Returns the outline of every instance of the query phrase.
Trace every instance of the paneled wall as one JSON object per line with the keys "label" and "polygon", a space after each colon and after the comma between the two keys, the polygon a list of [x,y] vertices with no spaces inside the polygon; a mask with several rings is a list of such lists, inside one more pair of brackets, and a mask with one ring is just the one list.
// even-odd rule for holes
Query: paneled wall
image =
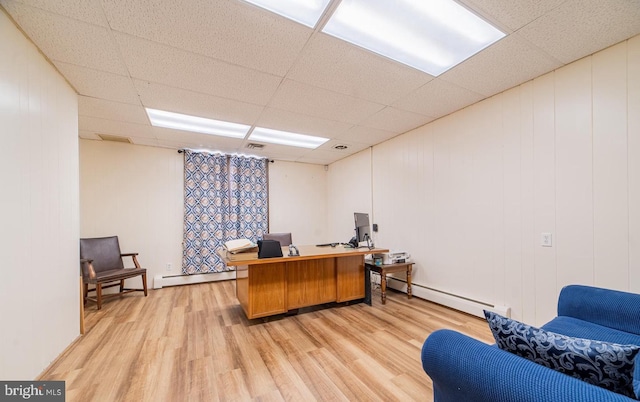
{"label": "paneled wall", "polygon": [[291,232],[294,244],[316,244],[328,242],[326,218],[327,212],[327,176],[324,166],[311,164],[277,161],[269,165],[269,224],[270,232]]}
{"label": "paneled wall", "polygon": [[[371,149],[366,149],[350,157],[331,164],[328,168],[327,175],[327,191],[326,196],[328,205],[328,209],[325,222],[329,235],[322,243],[333,242],[348,242],[355,234],[354,212],[370,213],[371,224],[377,220],[372,211],[372,190]],[[372,237],[375,243],[377,238],[376,233],[372,233]]]}
{"label": "paneled wall", "polygon": [[2,154],[0,161],[0,206],[0,255],[2,259],[0,289],[0,380],[26,380],[35,379],[79,334],[79,310],[80,306],[78,248],[79,207],[78,198],[78,156],[77,97],[74,91],[0,9],[0,139]]}
{"label": "paneled wall", "polygon": [[[377,238],[379,245],[409,251],[416,261],[414,283],[485,303],[512,307],[512,317],[539,325],[554,316],[559,290],[566,284],[579,283],[640,292],[640,36],[631,39],[374,147],[371,162],[356,156],[329,167],[332,175],[346,177],[362,171],[371,163],[372,179],[372,212],[380,228]],[[331,199],[338,191],[342,200],[361,196],[361,189],[335,184],[329,180],[329,215],[336,226],[336,216],[349,211]],[[553,247],[541,247],[541,233],[552,233]]]}
{"label": "paneled wall", "polygon": [[[80,237],[97,237],[118,235],[122,252],[138,252],[141,265],[148,269],[147,278],[149,287],[153,285],[155,275],[168,276],[181,274],[182,255],[184,174],[183,165],[183,156],[175,150],[133,145],[104,141],[80,140],[80,214],[81,220]],[[140,277],[128,280],[127,287],[142,288]],[[125,259],[125,264],[132,266],[131,259]]]}

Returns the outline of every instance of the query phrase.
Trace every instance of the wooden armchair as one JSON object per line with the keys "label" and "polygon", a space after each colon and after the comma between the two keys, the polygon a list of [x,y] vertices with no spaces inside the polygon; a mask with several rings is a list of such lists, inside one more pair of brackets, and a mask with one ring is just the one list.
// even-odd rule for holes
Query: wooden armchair
{"label": "wooden armchair", "polygon": [[[147,295],[146,269],[141,268],[137,260],[138,253],[121,254],[117,235],[110,237],[80,239],[80,262],[83,281],[83,298],[85,305],[88,300],[96,301],[97,309],[101,309],[103,298],[118,296],[135,291],[143,291],[145,296]],[[141,275],[143,289],[124,289],[124,283],[125,279],[136,277]],[[136,268],[125,268],[121,257],[131,257]],[[119,285],[119,293],[103,295],[101,290]],[[90,291],[96,291],[96,298],[87,297]],[[94,289],[89,289],[89,284],[95,285]]]}

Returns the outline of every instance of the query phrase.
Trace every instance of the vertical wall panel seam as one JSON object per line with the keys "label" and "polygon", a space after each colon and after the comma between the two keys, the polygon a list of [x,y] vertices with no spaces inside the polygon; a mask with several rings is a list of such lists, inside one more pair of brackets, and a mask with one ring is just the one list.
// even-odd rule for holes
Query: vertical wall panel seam
{"label": "vertical wall panel seam", "polygon": [[532,228],[533,232],[532,239],[534,242],[532,249],[533,251],[532,255],[533,259],[532,269],[533,273],[533,283],[534,288],[533,293],[533,319],[537,319],[537,290],[536,286],[537,282],[537,276],[535,258],[536,254],[535,249],[535,235],[536,219],[535,210],[536,206],[535,201],[535,173],[535,137],[536,133],[535,126],[535,81],[532,81],[531,90],[531,121],[532,125],[531,140],[531,171],[532,169],[531,178],[531,183],[533,198],[533,202],[531,210],[532,218]]}
{"label": "vertical wall panel seam", "polygon": [[[373,148],[371,145],[369,148],[370,178],[370,195],[371,215],[371,219],[370,223],[375,223],[374,196],[374,173]],[[377,234],[376,232],[375,240],[377,241]]]}
{"label": "vertical wall panel seam", "polygon": [[592,278],[591,283],[597,286],[596,279],[596,219],[595,196],[595,192],[596,188],[595,183],[595,174],[594,129],[594,60],[593,56],[589,56],[590,66],[590,81],[591,85],[590,92],[590,116],[591,122],[590,126],[591,138],[591,170],[592,192],[591,196],[592,203],[591,208],[592,206]]}
{"label": "vertical wall panel seam", "polygon": [[629,120],[630,116],[629,71],[629,40],[625,40],[625,72],[626,110],[626,144],[627,158],[626,162],[627,188],[627,265],[627,277],[628,291],[631,291],[631,244],[632,246],[631,237],[631,180],[629,167],[630,163],[630,149]]}
{"label": "vertical wall panel seam", "polygon": [[[502,270],[501,268],[502,284],[503,284],[500,297],[500,304],[506,304],[507,294],[506,289],[505,291],[509,271],[507,265],[507,251],[505,235],[507,227],[507,220],[506,213],[507,209],[506,196],[505,160],[506,144],[507,140],[506,136],[508,135],[506,132],[504,118],[505,120],[505,110],[504,106],[505,96],[503,93],[500,98],[501,99],[500,106],[501,155],[502,181],[501,185],[502,194],[502,230],[501,242],[502,252]],[[498,304],[494,300],[494,305]]]}
{"label": "vertical wall panel seam", "polygon": [[555,240],[556,247],[553,253],[553,270],[554,268],[556,278],[554,286],[556,290],[556,294],[560,294],[560,289],[558,289],[558,244],[557,240],[558,230],[558,145],[558,136],[556,112],[557,104],[557,76],[555,70],[553,73],[553,202],[554,206],[553,219],[553,232],[556,236],[556,242]]}

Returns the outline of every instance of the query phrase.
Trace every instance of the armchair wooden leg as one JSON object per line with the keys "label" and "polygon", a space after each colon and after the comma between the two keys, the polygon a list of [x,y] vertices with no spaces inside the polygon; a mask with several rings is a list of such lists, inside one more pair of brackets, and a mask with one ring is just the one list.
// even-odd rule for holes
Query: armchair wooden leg
{"label": "armchair wooden leg", "polygon": [[87,302],[88,290],[88,284],[86,283],[82,284],[84,285],[83,294],[83,298],[84,304],[85,306]]}
{"label": "armchair wooden leg", "polygon": [[124,282],[126,281],[122,280],[121,279],[120,284],[119,292],[122,293],[124,289]]}
{"label": "armchair wooden leg", "polygon": [[146,274],[143,274],[142,276],[143,288],[145,297],[146,297],[148,293],[147,288],[147,281]]}
{"label": "armchair wooden leg", "polygon": [[101,283],[97,283],[96,286],[96,293],[97,309],[100,310],[102,306],[102,285]]}

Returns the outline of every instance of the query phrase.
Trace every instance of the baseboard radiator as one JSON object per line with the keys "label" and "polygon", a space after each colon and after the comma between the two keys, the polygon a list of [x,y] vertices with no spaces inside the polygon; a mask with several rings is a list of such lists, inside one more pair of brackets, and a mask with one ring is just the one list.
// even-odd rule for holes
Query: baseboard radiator
{"label": "baseboard radiator", "polygon": [[[510,308],[506,306],[496,305],[485,303],[449,293],[444,292],[418,284],[412,282],[412,292],[414,296],[464,312],[484,319],[483,310],[490,310],[507,317],[510,317]],[[235,271],[203,274],[167,276],[156,275],[154,278],[153,289],[159,289],[166,287],[202,283],[235,279],[236,273]],[[402,279],[389,276],[387,278],[387,287],[406,293],[407,290],[406,281]]]}
{"label": "baseboard radiator", "polygon": [[185,285],[194,284],[228,280],[232,280],[236,278],[236,271],[224,271],[226,272],[208,273],[204,274],[184,275],[169,276],[155,275],[153,282],[153,289],[160,289],[164,287]]}
{"label": "baseboard radiator", "polygon": [[[510,318],[511,311],[509,306],[494,305],[470,299],[465,297],[444,292],[418,284],[412,283],[412,294],[417,297],[461,311],[484,319],[483,310],[489,310]],[[387,278],[387,286],[396,290],[406,293],[407,289],[406,281],[402,279],[389,276]]]}

